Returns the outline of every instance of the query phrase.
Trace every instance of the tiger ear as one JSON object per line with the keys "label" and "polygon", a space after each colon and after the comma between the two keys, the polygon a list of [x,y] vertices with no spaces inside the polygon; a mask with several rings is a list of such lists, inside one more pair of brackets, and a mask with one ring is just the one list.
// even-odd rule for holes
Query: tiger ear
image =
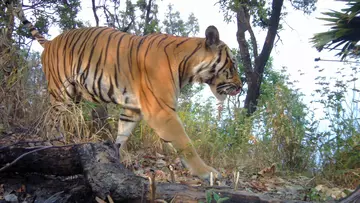
{"label": "tiger ear", "polygon": [[213,45],[218,45],[220,43],[219,34],[219,33],[216,27],[211,25],[210,27],[209,25],[205,32],[206,39],[205,43],[206,41],[206,46],[211,47]]}

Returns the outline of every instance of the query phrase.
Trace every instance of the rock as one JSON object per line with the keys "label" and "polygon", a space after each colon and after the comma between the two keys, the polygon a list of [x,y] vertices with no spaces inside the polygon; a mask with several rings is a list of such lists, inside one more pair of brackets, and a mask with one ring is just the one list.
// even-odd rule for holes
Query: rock
{"label": "rock", "polygon": [[4,196],[5,201],[13,203],[18,203],[18,197],[14,194],[9,194]]}

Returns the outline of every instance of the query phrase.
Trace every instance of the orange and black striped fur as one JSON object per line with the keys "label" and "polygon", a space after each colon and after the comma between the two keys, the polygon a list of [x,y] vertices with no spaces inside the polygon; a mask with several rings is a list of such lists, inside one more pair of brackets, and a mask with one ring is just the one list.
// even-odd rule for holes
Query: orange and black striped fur
{"label": "orange and black striped fur", "polygon": [[80,28],[64,32],[51,41],[44,39],[29,21],[27,21],[21,9],[17,9],[16,14],[19,18],[30,30],[33,36],[44,48],[41,59],[43,68],[48,84],[52,104],[65,102],[70,99],[75,100],[84,99],[96,102],[104,102],[120,104],[125,110],[120,116],[116,143],[122,144],[126,141],[132,131],[140,120],[144,119],[164,141],[171,143],[177,150],[183,161],[193,174],[205,178],[209,177],[210,172],[218,173],[211,167],[205,164],[194,148],[177,114],[177,100],[181,88],[187,84],[196,82],[208,84],[218,100],[223,101],[227,95],[234,95],[239,93],[242,84],[237,72],[237,66],[227,45],[220,40],[218,31],[216,27],[210,26],[206,29],[205,38],[185,37],[180,37],[163,34],[153,34],[145,36],[136,36],[106,27]]}

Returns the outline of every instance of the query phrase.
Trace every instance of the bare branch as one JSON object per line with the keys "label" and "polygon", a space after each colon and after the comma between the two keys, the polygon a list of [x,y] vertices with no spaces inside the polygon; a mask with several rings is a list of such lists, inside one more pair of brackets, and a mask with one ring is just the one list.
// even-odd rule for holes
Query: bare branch
{"label": "bare branch", "polygon": [[8,163],[4,166],[1,169],[0,167],[0,172],[4,171],[4,170],[13,165],[17,162],[22,158],[29,154],[42,150],[48,149],[54,147],[52,146],[47,146],[39,148],[36,149],[23,154],[10,163]]}
{"label": "bare branch", "polygon": [[99,19],[96,12],[95,0],[92,0],[92,8],[94,16],[96,23],[96,27],[100,26],[99,25]]}
{"label": "bare branch", "polygon": [[134,19],[131,19],[131,22],[126,26],[128,27],[123,28],[121,31],[125,32],[129,32],[128,31],[133,23],[134,23]]}
{"label": "bare branch", "polygon": [[145,22],[143,35],[149,34],[148,31],[148,29],[147,29],[149,25],[150,21],[151,6],[152,0],[149,0],[148,5],[147,3],[146,13]]}
{"label": "bare branch", "polygon": [[0,167],[0,172],[1,172],[18,162],[19,160],[28,155],[32,153],[34,153],[42,150],[54,148],[57,148],[70,147],[79,145],[88,144],[90,143],[80,143],[78,144],[72,144],[60,146],[45,146],[38,148],[35,149],[25,153],[21,155],[14,160],[10,163],[4,164],[6,165],[1,168]]}
{"label": "bare branch", "polygon": [[258,57],[258,52],[257,41],[254,33],[250,25],[249,25],[248,29],[251,39],[252,46],[253,50],[254,58]]}
{"label": "bare branch", "polygon": [[261,53],[257,59],[256,57],[256,62],[254,63],[257,63],[255,68],[257,73],[261,74],[264,72],[264,68],[267,61],[269,57],[273,47],[275,38],[279,24],[282,6],[284,0],[273,0],[272,5],[272,10],[270,19],[270,23],[265,41]]}
{"label": "bare branch", "polygon": [[246,43],[245,33],[248,29],[248,27],[249,27],[247,22],[248,20],[246,16],[249,16],[248,10],[243,6],[239,6],[237,13],[237,25],[238,29],[237,34],[237,39],[239,46],[240,50],[240,54],[241,60],[244,66],[246,78],[250,78],[253,71],[253,69],[251,59],[247,42]]}

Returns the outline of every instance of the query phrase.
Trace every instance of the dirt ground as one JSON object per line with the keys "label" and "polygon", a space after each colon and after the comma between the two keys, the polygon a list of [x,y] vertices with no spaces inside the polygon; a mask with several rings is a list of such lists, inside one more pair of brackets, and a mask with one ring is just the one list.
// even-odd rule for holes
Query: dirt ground
{"label": "dirt ground", "polygon": [[[283,200],[293,200],[311,202],[329,202],[344,197],[354,190],[343,188],[338,188],[329,183],[320,184],[316,185],[316,177],[307,177],[299,175],[284,175],[277,171],[274,165],[259,171],[248,174],[242,172],[234,173],[234,171],[219,168],[223,178],[219,181],[215,182],[214,185],[224,187],[228,187],[235,190],[245,191],[270,197],[274,199]],[[7,202],[31,202],[32,196],[31,192],[36,185],[41,182],[47,182],[42,194],[37,193],[37,198],[42,195],[45,197],[50,188],[57,187],[63,193],[51,194],[55,197],[59,195],[66,195],[66,188],[72,188],[79,191],[79,195],[82,194],[85,202],[85,198],[92,199],[96,198],[91,195],[91,189],[84,187],[76,187],[83,179],[76,177],[55,177],[43,176],[40,174],[26,174],[24,177],[17,174],[7,174],[6,181],[0,178],[0,203]],[[179,158],[169,157],[162,154],[150,152],[145,149],[141,149],[135,154],[128,154],[127,159],[123,163],[127,168],[131,170],[137,175],[147,178],[150,172],[155,172],[156,176],[156,182],[169,182],[174,178],[175,182],[194,186],[206,184],[201,180],[192,176],[182,165]],[[30,147],[48,145],[61,145],[61,141],[44,142],[39,137],[24,129],[15,129],[11,132],[0,132],[0,151],[14,147]],[[55,187],[53,181],[56,180],[63,180],[64,185],[58,184]],[[0,176],[4,177],[4,173],[0,172]]]}

